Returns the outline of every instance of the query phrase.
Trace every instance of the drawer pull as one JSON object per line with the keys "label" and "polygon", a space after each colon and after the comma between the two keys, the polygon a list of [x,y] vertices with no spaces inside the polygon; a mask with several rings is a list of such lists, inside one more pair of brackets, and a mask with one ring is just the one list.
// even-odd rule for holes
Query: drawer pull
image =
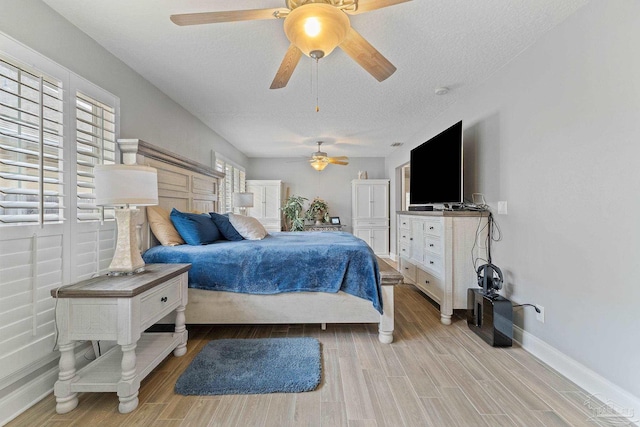
{"label": "drawer pull", "polygon": [[434,244],[429,244],[430,247],[434,247]]}
{"label": "drawer pull", "polygon": [[405,234],[404,236],[403,234],[402,238],[406,238]]}
{"label": "drawer pull", "polygon": [[434,261],[429,261],[429,262],[432,266],[434,263]]}
{"label": "drawer pull", "polygon": [[407,270],[410,269],[408,267],[404,267],[406,271]]}
{"label": "drawer pull", "polygon": [[432,226],[430,226],[429,229],[432,230],[435,228]]}
{"label": "drawer pull", "polygon": [[429,280],[425,280],[425,283],[428,284],[431,282]]}
{"label": "drawer pull", "polygon": [[402,251],[407,251],[404,249],[402,249]]}
{"label": "drawer pull", "polygon": [[410,240],[413,241],[413,238],[411,236]]}
{"label": "drawer pull", "polygon": [[167,302],[168,298],[165,296],[166,297],[161,297],[161,302]]}

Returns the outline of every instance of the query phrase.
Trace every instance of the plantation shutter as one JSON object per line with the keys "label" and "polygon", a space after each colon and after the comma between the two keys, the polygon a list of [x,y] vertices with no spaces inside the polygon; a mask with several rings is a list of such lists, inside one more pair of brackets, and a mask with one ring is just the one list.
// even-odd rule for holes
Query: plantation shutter
{"label": "plantation shutter", "polygon": [[95,205],[94,167],[98,164],[114,164],[116,149],[115,126],[115,108],[77,91],[76,96],[76,128],[77,164],[77,221],[84,221],[113,219],[114,213],[112,208],[103,209]]}
{"label": "plantation shutter", "polygon": [[63,175],[63,95],[62,82],[0,55],[0,224],[17,223],[41,223],[62,221]]}

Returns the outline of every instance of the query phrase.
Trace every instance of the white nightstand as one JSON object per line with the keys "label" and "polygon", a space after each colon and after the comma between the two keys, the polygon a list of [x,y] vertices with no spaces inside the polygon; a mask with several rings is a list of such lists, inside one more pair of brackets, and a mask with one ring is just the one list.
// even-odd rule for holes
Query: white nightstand
{"label": "white nightstand", "polygon": [[[187,301],[187,274],[191,264],[147,264],[144,273],[127,276],[101,276],[58,289],[51,290],[52,296],[58,298],[56,315],[59,334],[58,342],[61,355],[59,363],[59,378],[54,387],[57,413],[65,413],[74,409],[78,403],[77,392],[117,392],[120,401],[119,408],[120,413],[132,412],[137,406],[140,383],[172,350],[175,356],[183,356],[186,352],[187,335],[184,312]],[[115,341],[119,344],[80,370],[75,370],[74,340],[104,340]],[[149,327],[174,310],[176,310],[175,333],[142,333]]]}

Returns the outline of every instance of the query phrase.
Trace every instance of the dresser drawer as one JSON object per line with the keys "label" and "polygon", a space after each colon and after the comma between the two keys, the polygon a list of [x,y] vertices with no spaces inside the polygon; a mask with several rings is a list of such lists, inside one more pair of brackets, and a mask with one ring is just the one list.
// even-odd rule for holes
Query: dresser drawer
{"label": "dresser drawer", "polygon": [[417,281],[416,280],[416,270],[417,270],[416,266],[409,262],[405,259],[404,258],[400,258],[399,266],[400,270],[404,277],[408,279],[413,282]]}
{"label": "dresser drawer", "polygon": [[443,281],[435,276],[421,269],[417,269],[416,280],[416,285],[423,290],[437,302],[441,303],[444,296],[444,288]]}
{"label": "dresser drawer", "polygon": [[398,220],[398,226],[400,230],[405,230],[409,231],[410,229],[410,222],[408,218],[403,216],[400,216]]}
{"label": "dresser drawer", "polygon": [[180,287],[181,282],[180,275],[170,280],[166,283],[156,288],[154,288],[148,293],[142,295],[140,304],[141,322],[143,328],[150,326],[180,305],[181,296]]}
{"label": "dresser drawer", "polygon": [[444,268],[443,258],[430,252],[425,252],[424,266],[434,274],[440,277],[442,277],[443,272]]}
{"label": "dresser drawer", "polygon": [[401,244],[410,244],[411,240],[411,235],[409,231],[410,230],[406,230],[400,229],[399,232],[399,240]]}
{"label": "dresser drawer", "polygon": [[424,230],[425,234],[433,236],[440,237],[442,236],[442,232],[443,226],[441,221],[437,220],[426,220],[424,226]]}
{"label": "dresser drawer", "polygon": [[399,254],[401,257],[410,258],[411,253],[410,250],[410,245],[404,243],[400,243],[399,250]]}
{"label": "dresser drawer", "polygon": [[443,252],[442,241],[441,243],[441,238],[427,235],[425,239],[425,247],[426,251],[442,256]]}

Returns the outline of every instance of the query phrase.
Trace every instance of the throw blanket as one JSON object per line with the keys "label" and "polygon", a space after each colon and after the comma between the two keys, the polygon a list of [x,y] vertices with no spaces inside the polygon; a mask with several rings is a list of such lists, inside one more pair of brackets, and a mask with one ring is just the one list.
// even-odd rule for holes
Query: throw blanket
{"label": "throw blanket", "polygon": [[218,241],[209,245],[197,246],[184,245],[176,246],[155,246],[144,253],[143,258],[146,263],[192,263],[189,273],[189,287],[203,289],[256,294],[275,294],[285,292],[319,291],[335,293],[341,290],[349,294],[370,300],[375,308],[382,313],[379,269],[375,255],[364,241],[348,233],[342,232],[275,232],[260,241]]}

